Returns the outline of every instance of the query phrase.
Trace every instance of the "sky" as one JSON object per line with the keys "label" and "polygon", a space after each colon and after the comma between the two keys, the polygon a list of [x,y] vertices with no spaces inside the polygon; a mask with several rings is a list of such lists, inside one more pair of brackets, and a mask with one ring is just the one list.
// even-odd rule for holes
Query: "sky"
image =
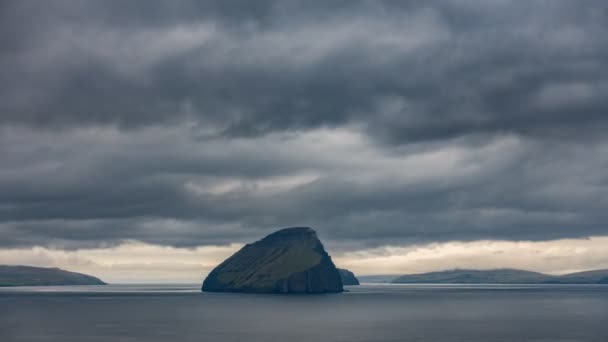
{"label": "sky", "polygon": [[314,227],[336,263],[359,274],[403,274],[455,268],[515,267],[557,274],[608,266],[608,139],[608,4],[604,1],[533,0],[357,1],[50,1],[8,0],[0,4],[0,263],[60,267],[97,275],[110,282],[198,282],[217,264],[243,246],[285,226]]}

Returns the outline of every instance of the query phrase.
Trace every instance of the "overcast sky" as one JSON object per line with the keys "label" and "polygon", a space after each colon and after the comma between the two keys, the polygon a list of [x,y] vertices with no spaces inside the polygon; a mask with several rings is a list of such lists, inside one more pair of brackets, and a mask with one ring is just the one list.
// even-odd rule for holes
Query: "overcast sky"
{"label": "overcast sky", "polygon": [[[132,270],[140,270],[144,280],[197,280],[238,247],[284,226],[310,226],[316,229],[335,260],[359,273],[373,274],[433,270],[452,267],[520,267],[556,273],[608,266],[608,255],[597,252],[608,233],[608,5],[605,1],[489,1],[485,0],[435,1],[16,1],[0,1],[0,263],[60,266],[103,275],[114,281],[131,281]],[[453,256],[463,249],[467,257]]]}

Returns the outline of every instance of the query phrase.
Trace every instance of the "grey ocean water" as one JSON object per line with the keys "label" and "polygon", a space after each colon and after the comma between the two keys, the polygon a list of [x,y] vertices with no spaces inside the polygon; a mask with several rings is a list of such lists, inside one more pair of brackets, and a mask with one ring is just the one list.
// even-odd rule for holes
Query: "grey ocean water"
{"label": "grey ocean water", "polygon": [[269,295],[200,293],[197,285],[111,285],[102,287],[70,287],[0,288],[0,342],[23,341],[147,341],[290,341],[477,341],[481,342],[498,341],[608,341],[608,285],[550,285],[528,286],[478,285],[365,285],[348,288],[349,292],[329,295]]}

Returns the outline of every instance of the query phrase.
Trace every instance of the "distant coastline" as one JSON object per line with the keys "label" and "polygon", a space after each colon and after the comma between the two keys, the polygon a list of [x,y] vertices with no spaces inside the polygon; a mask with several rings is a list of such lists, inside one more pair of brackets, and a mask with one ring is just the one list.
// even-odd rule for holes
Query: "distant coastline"
{"label": "distant coastline", "polygon": [[457,269],[416,274],[400,275],[382,275],[358,276],[359,280],[364,283],[419,284],[427,283],[432,284],[608,284],[608,269],[594,270],[579,272],[556,276],[542,273],[523,270],[505,268],[505,269],[480,270],[470,269]]}
{"label": "distant coastline", "polygon": [[0,287],[27,286],[44,286],[67,285],[105,285],[107,284],[98,278],[85,274],[67,271],[59,268],[48,268],[28,266],[18,266],[0,265]]}

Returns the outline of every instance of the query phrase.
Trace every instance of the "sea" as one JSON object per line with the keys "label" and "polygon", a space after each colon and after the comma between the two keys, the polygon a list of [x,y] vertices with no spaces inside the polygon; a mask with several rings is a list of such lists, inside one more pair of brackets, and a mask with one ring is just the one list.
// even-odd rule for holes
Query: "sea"
{"label": "sea", "polygon": [[327,341],[353,342],[366,341],[436,341],[499,342],[534,341],[539,342],[608,341],[608,285],[418,285],[367,284],[346,287],[346,292],[338,294],[308,295],[282,295],[215,293],[201,293],[198,283],[178,285],[127,285],[0,288],[0,342],[55,341],[59,342],[118,341],[198,341],[272,342]]}

